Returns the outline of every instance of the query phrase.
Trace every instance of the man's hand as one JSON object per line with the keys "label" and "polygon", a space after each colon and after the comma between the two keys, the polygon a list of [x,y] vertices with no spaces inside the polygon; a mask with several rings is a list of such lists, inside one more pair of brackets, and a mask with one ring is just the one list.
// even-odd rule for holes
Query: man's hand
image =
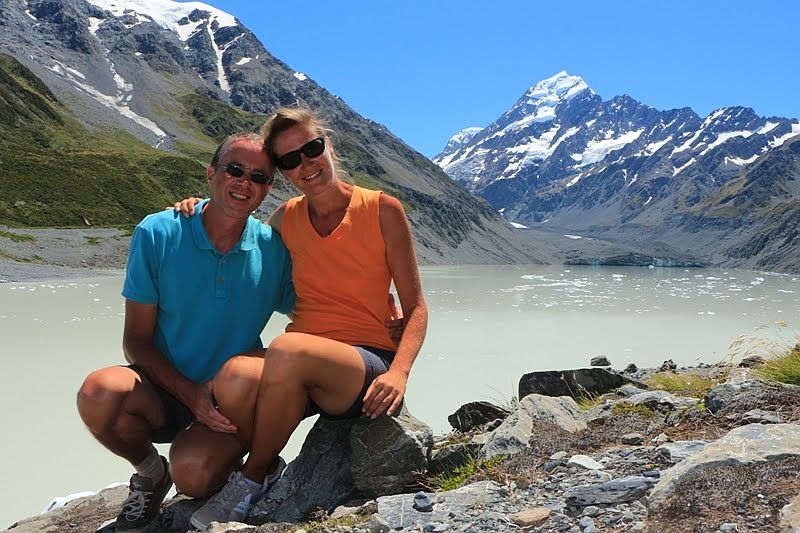
{"label": "man's hand", "polygon": [[402,311],[397,308],[393,294],[389,292],[388,301],[390,315],[390,319],[385,322],[385,326],[389,331],[390,338],[395,345],[399,345],[401,339],[405,328],[405,323],[402,315]]}
{"label": "man's hand", "polygon": [[195,385],[194,397],[190,409],[198,421],[206,426],[213,431],[223,433],[236,433],[239,429],[230,420],[219,412],[213,400],[213,396],[212,382]]}
{"label": "man's hand", "polygon": [[371,418],[374,419],[383,414],[391,415],[399,408],[405,392],[408,376],[399,371],[394,371],[390,368],[387,372],[379,376],[372,382],[365,395],[363,402],[362,412]]}

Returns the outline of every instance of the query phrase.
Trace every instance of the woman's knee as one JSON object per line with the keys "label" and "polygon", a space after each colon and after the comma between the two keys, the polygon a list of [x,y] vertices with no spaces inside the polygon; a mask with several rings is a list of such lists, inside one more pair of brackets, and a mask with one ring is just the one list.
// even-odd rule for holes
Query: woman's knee
{"label": "woman's knee", "polygon": [[292,333],[285,333],[273,339],[268,348],[265,355],[265,368],[269,370],[265,373],[265,377],[279,375],[283,373],[290,373],[299,369],[310,356],[306,348],[307,343],[303,342],[304,338],[304,334]]}
{"label": "woman's knee", "polygon": [[263,368],[263,358],[258,358],[241,356],[237,356],[228,360],[221,368],[213,379],[213,389],[215,397],[221,406],[236,405],[241,405],[249,403],[254,403]]}

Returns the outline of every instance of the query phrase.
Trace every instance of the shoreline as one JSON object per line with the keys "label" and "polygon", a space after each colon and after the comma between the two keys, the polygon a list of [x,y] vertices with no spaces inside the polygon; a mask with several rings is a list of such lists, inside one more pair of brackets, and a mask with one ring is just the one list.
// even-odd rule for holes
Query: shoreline
{"label": "shoreline", "polygon": [[124,275],[124,269],[105,267],[77,267],[35,263],[18,262],[0,257],[0,284],[7,283],[15,283],[38,282],[91,278],[101,276],[109,276]]}

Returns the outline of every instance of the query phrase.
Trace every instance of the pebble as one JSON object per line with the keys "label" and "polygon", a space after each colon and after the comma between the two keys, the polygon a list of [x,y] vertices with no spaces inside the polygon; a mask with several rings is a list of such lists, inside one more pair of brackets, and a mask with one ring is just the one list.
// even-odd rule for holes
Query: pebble
{"label": "pebble", "polygon": [[[654,445],[632,447],[611,448],[588,457],[579,457],[559,454],[550,461],[561,464],[550,472],[540,471],[543,477],[530,485],[519,487],[514,484],[501,484],[485,481],[474,483],[456,491],[435,494],[419,492],[412,497],[409,493],[401,506],[399,499],[393,514],[399,517],[414,513],[413,519],[401,524],[390,520],[388,524],[395,533],[437,533],[442,532],[467,533],[518,533],[522,530],[532,533],[588,533],[610,531],[643,531],[648,512],[641,500],[642,490],[636,491],[637,483],[646,488],[655,483],[660,475],[659,467],[669,467]],[[585,504],[570,507],[569,502],[587,500],[567,497],[579,489],[595,488],[600,493],[606,492],[610,482],[620,497],[609,503]],[[604,470],[586,470],[586,464],[600,467]],[[567,468],[565,460],[580,464]],[[465,495],[456,496],[456,492],[465,491]]]}

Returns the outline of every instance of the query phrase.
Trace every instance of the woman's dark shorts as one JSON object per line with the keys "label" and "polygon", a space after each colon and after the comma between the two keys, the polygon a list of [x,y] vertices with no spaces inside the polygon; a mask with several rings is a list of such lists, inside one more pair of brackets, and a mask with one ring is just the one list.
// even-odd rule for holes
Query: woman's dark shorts
{"label": "woman's dark shorts", "polygon": [[363,398],[367,390],[375,378],[383,373],[387,372],[395,356],[395,352],[378,348],[367,346],[354,346],[361,356],[365,364],[365,378],[363,387],[357,399],[345,413],[338,415],[331,415],[326,413],[314,402],[309,397],[309,402],[304,416],[309,417],[318,414],[324,418],[333,420],[355,418],[362,416]]}
{"label": "woman's dark shorts", "polygon": [[195,419],[190,409],[169,393],[161,388],[146,377],[143,372],[134,365],[127,365],[134,371],[153,385],[164,408],[165,412],[165,422],[163,426],[154,430],[152,437],[153,442],[158,443],[171,443],[180,431],[188,427]]}

